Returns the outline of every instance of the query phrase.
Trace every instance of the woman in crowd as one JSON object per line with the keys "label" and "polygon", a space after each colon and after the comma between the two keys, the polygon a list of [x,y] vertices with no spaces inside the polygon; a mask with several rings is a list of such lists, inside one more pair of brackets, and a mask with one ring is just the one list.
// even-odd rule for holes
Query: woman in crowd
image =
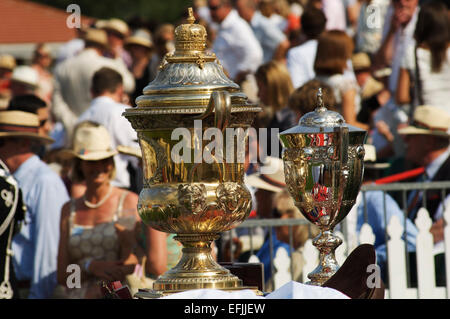
{"label": "woman in crowd", "polygon": [[347,123],[367,130],[369,125],[357,121],[357,117],[360,107],[360,98],[358,92],[359,88],[354,77],[344,76],[344,72],[347,68],[349,59],[351,59],[354,46],[352,39],[343,31],[335,30],[331,30],[323,33],[319,38],[317,51],[314,65],[314,69],[316,74],[316,79],[329,85],[333,90],[336,102],[337,111],[341,113]]}
{"label": "woman in crowd", "polygon": [[96,125],[78,127],[74,137],[73,149],[65,153],[74,158],[79,168],[78,172],[87,185],[84,195],[72,199],[63,206],[62,210],[58,259],[58,284],[67,287],[66,283],[70,274],[67,267],[71,264],[78,264],[81,269],[81,289],[65,288],[68,298],[101,298],[100,280],[111,281],[124,280],[126,275],[133,273],[138,260],[134,253],[135,241],[135,224],[138,219],[137,210],[138,196],[131,192],[111,186],[111,180],[114,174],[114,165],[113,156],[118,152],[112,149],[109,134],[104,126]]}
{"label": "woman in crowd", "polygon": [[[284,64],[272,60],[260,66],[257,70],[255,74],[258,90],[258,96],[263,109],[262,115],[256,121],[255,126],[258,128],[263,127],[267,128],[267,146],[265,154],[273,156],[280,156],[281,152],[279,154],[272,154],[271,145],[271,139],[275,143],[279,143],[277,135],[271,135],[271,129],[277,129],[281,132],[294,126],[297,124],[295,114],[288,106],[288,100],[290,95],[294,90],[289,72]],[[281,145],[278,149],[281,151]]]}
{"label": "woman in crowd", "polygon": [[[430,1],[421,6],[414,35],[416,41],[416,45],[411,45],[408,49],[403,61],[398,82],[396,99],[399,104],[407,104],[412,103],[413,106],[422,105],[432,105],[443,108],[450,112],[450,25],[446,7],[441,1]],[[413,108],[410,113],[413,114]],[[410,89],[414,86],[414,90]]]}

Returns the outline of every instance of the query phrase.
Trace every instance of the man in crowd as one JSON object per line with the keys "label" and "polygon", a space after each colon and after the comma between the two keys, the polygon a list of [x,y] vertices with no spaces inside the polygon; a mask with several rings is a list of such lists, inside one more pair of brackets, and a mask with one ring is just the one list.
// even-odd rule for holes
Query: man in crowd
{"label": "man in crowd", "polygon": [[[78,123],[87,120],[96,122],[106,127],[111,136],[111,141],[114,148],[119,145],[139,147],[136,132],[132,127],[130,123],[122,114],[128,106],[121,103],[124,92],[122,77],[118,72],[110,68],[104,67],[93,74],[91,90],[93,99],[88,109],[79,116]],[[128,163],[136,159],[125,155],[117,155],[114,157],[116,172],[116,176],[112,183],[116,186],[126,188],[130,188],[130,175],[127,169]],[[137,163],[133,166],[137,168]]]}
{"label": "man in crowd", "polygon": [[263,62],[266,63],[273,59],[276,60],[284,61],[287,50],[289,49],[290,43],[285,34],[278,28],[276,26],[275,22],[264,16],[257,9],[257,3],[253,0],[236,0],[235,2],[236,8],[240,16],[249,23],[263,50]]}
{"label": "man in crowd", "polygon": [[[403,137],[407,146],[406,148],[405,159],[414,165],[425,168],[425,172],[420,178],[421,181],[450,181],[450,117],[443,109],[432,106],[418,106],[414,114],[413,124],[398,131]],[[434,223],[431,232],[433,233],[435,244],[443,239],[443,222],[442,215],[438,215],[438,208],[442,200],[440,194],[442,190],[428,190],[426,194],[426,207]],[[417,216],[418,209],[422,206],[422,201],[423,193],[418,191],[412,191],[408,198],[408,217],[414,221]],[[446,190],[446,194],[450,194],[450,190]]]}
{"label": "man in crowd", "polygon": [[37,115],[28,112],[16,111],[1,111],[0,116],[0,158],[6,165],[17,181],[23,193],[23,197],[27,210],[25,221],[19,233],[14,237],[12,246],[13,254],[13,262],[16,275],[19,282],[20,293],[23,298],[50,298],[57,283],[56,276],[60,217],[62,205],[70,199],[65,186],[60,177],[54,172],[32,152],[36,145],[53,142],[50,138],[38,134],[39,126],[39,120]]}
{"label": "man in crowd", "polygon": [[[405,159],[414,165],[424,167],[424,172],[416,181],[427,182],[450,181],[450,117],[446,111],[441,108],[433,106],[418,106],[415,111],[412,125],[399,130],[405,141],[406,145]],[[430,232],[432,233],[435,246],[434,245],[433,253],[435,257],[435,263],[436,279],[437,285],[445,285],[446,279],[444,244],[444,228],[445,224],[443,216],[445,206],[448,211],[450,203],[450,189],[444,190],[446,198],[442,198],[442,189],[431,189],[426,191],[414,190],[408,194],[407,206],[408,218],[415,222],[418,215],[418,211],[420,207],[424,206],[427,210],[433,222]]]}
{"label": "man in crowd", "polygon": [[317,50],[318,40],[317,40],[321,33],[325,30],[326,18],[324,14],[321,10],[314,8],[308,8],[301,16],[302,33],[306,37],[306,41],[300,45],[290,49],[287,53],[287,65],[293,84],[294,88],[298,88],[315,77],[314,67],[314,63]]}
{"label": "man in crowd", "polygon": [[[406,123],[408,119],[407,111],[395,103],[395,93],[397,89],[398,80],[402,58],[404,57],[406,48],[414,42],[413,37],[419,9],[418,4],[418,0],[392,0],[392,5],[388,10],[385,20],[386,21],[383,32],[383,37],[381,45],[375,56],[374,68],[378,69],[389,66],[392,70],[388,80],[388,88],[391,94],[390,100],[375,114],[374,121],[375,126],[380,121],[385,122],[394,136],[393,145],[394,157],[401,157],[404,152],[404,145],[402,140],[397,133],[398,126]],[[385,136],[375,129],[373,136],[373,143],[378,151],[384,148],[388,145],[388,141]]]}
{"label": "man in crowd", "polygon": [[232,5],[232,0],[208,0],[208,4],[212,20],[220,25],[217,35],[213,44],[213,50],[231,79],[239,84],[245,79],[247,75],[255,72],[258,67],[263,63],[263,51],[251,28],[246,21],[242,19]]}
{"label": "man in crowd", "polygon": [[121,59],[111,59],[103,56],[107,46],[107,36],[105,31],[97,29],[89,29],[86,34],[85,39],[85,48],[77,55],[64,61],[55,68],[55,90],[53,98],[53,102],[52,111],[56,121],[62,121],[66,134],[66,144],[70,141],[74,125],[79,115],[87,109],[92,99],[90,88],[93,75],[96,71],[103,67],[109,67],[119,72],[123,78],[124,86],[126,93],[131,93],[134,89],[134,78]]}

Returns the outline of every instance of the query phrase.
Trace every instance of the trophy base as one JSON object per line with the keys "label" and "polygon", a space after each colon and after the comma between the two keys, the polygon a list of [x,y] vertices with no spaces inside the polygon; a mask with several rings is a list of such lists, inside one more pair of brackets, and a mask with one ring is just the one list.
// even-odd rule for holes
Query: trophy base
{"label": "trophy base", "polygon": [[[139,289],[139,290],[134,296],[134,298],[141,299],[156,299],[172,295],[173,294],[185,291],[187,290],[172,290],[160,291],[149,289]],[[265,294],[261,291],[257,289],[259,288],[251,286],[250,286],[240,286],[242,287],[220,289],[216,288],[215,289],[223,291],[230,292],[245,290],[251,290],[258,296],[262,296]]]}
{"label": "trophy base", "polygon": [[332,230],[326,230],[320,232],[319,236],[314,239],[313,244],[319,251],[319,264],[312,272],[308,274],[308,278],[312,280],[306,283],[306,284],[318,286],[322,285],[336,273],[339,268],[338,262],[335,257],[335,251],[338,246],[341,245],[342,241],[341,239],[333,234]]}
{"label": "trophy base", "polygon": [[153,285],[152,289],[146,289],[144,294],[147,296],[155,296],[152,298],[158,298],[165,295],[188,290],[201,289],[235,290],[250,289],[249,285],[243,286],[243,281],[229,270],[217,263],[211,253],[211,242],[217,238],[217,234],[179,234],[174,238],[183,244],[181,259],[176,266],[157,278]]}

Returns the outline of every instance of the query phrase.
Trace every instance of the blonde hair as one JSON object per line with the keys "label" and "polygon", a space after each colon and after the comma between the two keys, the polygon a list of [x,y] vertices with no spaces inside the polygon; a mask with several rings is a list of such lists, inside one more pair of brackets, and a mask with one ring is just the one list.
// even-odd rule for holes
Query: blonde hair
{"label": "blonde hair", "polygon": [[255,74],[256,79],[262,81],[266,86],[268,99],[270,105],[275,112],[287,106],[289,97],[294,90],[290,75],[288,70],[286,66],[279,62],[272,60],[260,66],[257,70]]}

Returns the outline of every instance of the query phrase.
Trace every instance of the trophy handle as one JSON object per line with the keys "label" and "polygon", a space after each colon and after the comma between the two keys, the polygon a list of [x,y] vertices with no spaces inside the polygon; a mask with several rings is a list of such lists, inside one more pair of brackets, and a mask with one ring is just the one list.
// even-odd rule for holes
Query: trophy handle
{"label": "trophy handle", "polygon": [[211,95],[208,105],[204,113],[197,116],[193,117],[194,120],[199,119],[203,120],[214,112],[214,125],[222,131],[229,125],[231,117],[231,99],[230,94],[226,91],[214,91]]}

